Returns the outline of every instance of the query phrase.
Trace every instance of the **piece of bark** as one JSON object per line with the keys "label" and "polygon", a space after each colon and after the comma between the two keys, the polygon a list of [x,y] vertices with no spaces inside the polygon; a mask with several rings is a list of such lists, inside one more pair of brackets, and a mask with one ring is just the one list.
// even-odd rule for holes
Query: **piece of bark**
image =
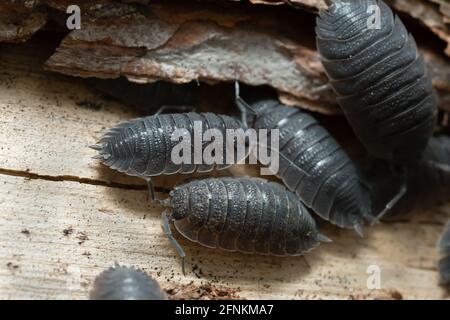
{"label": "piece of bark", "polygon": [[[176,83],[183,83],[195,80],[211,83],[237,80],[252,85],[268,85],[276,89],[282,102],[312,110],[331,114],[339,112],[332,90],[326,86],[326,79],[318,56],[314,49],[313,15],[304,15],[300,10],[293,10],[284,6],[285,10],[261,10],[264,6],[244,6],[228,3],[221,4],[227,6],[218,8],[216,3],[190,3],[149,4],[144,0],[140,1],[140,6],[106,0],[80,1],[83,17],[81,30],[75,30],[66,37],[58,51],[47,63],[49,68],[66,74],[85,77],[114,78],[125,76],[131,81],[143,83],[164,80]],[[448,110],[447,102],[450,86],[448,61],[435,54],[426,60],[432,69],[435,84],[439,91],[440,107]],[[422,19],[432,22],[440,19],[437,6],[425,1],[414,0],[419,2],[412,15],[422,12],[426,13]],[[41,0],[32,2],[36,10],[44,5],[63,12],[69,0]],[[323,1],[296,1],[309,10],[325,6]],[[406,1],[393,0],[391,4],[406,11]],[[435,28],[443,30],[442,23],[436,23]],[[279,5],[282,1],[269,1]]]}
{"label": "piece of bark", "polygon": [[430,0],[433,2],[439,4],[439,8],[440,12],[444,15],[444,22],[448,24],[450,23],[450,2],[447,1],[449,0]]}
{"label": "piece of bark", "polygon": [[[391,7],[416,19],[422,23],[436,35],[447,43],[447,48],[444,52],[450,57],[450,26],[446,24],[450,23],[450,4],[445,0],[385,0]],[[305,8],[317,12],[317,10],[322,9],[327,7],[324,0],[249,0],[253,3],[258,4],[290,4],[299,8]],[[441,6],[437,6],[433,3],[437,3]]]}
{"label": "piece of bark", "polygon": [[47,20],[47,14],[45,10],[21,11],[12,11],[14,12],[0,10],[0,42],[10,42],[12,43],[23,42],[29,39],[33,34],[44,26]]}
{"label": "piece of bark", "polygon": [[[181,14],[175,10],[171,16],[167,7],[152,7],[153,16],[144,16],[137,12],[119,20],[113,18],[99,21],[95,20],[85,23],[83,29],[71,32],[65,39],[57,51],[46,63],[49,69],[73,76],[111,78],[123,76],[134,82],[151,82],[157,80],[164,80],[176,83],[184,83],[196,80],[211,83],[237,80],[250,85],[269,85],[278,91],[281,101],[285,103],[324,113],[333,114],[338,112],[334,94],[327,85],[327,80],[317,52],[304,45],[311,39],[311,34],[305,31],[296,38],[260,25],[241,23],[242,16],[231,13],[219,19],[214,15],[214,10],[203,10],[201,15],[209,20],[199,19],[198,11],[186,9]],[[424,49],[426,53],[425,57],[437,86],[443,92],[450,91],[450,64],[443,58],[428,49]],[[446,99],[440,99],[443,109],[446,105]],[[246,18],[252,23],[252,15]],[[110,26],[104,29],[105,22]],[[272,26],[270,22],[264,22]]]}
{"label": "piece of bark", "polygon": [[446,24],[445,17],[439,10],[439,9],[435,4],[430,1],[416,0],[391,0],[387,2],[391,5],[391,6],[400,11],[403,12],[420,21],[429,29],[440,38],[447,43],[447,47],[445,53],[450,57],[450,27]]}
{"label": "piece of bark", "polygon": [[[337,111],[334,95],[330,89],[324,86],[327,82],[318,56],[314,51],[303,44],[302,38],[312,39],[312,35],[305,31],[300,33],[297,39],[285,35],[265,25],[241,23],[241,15],[232,13],[219,18],[216,12],[203,9],[200,16],[196,9],[178,14],[169,7],[152,7],[152,15],[146,16],[137,13],[126,18],[87,22],[82,29],[71,32],[63,41],[57,51],[47,62],[47,67],[52,70],[71,75],[86,77],[115,78],[121,76],[140,83],[164,80],[176,83],[184,83],[196,80],[208,83],[214,83],[237,80],[250,85],[268,85],[293,98],[294,104],[304,101],[309,101],[308,108],[333,113]],[[108,28],[103,27],[108,22]]]}
{"label": "piece of bark", "polygon": [[[446,54],[450,56],[450,28],[448,25],[450,18],[450,6],[446,0],[387,0],[386,2],[396,9],[419,20],[429,29],[448,44]],[[32,10],[44,5],[64,12],[68,5],[72,4],[70,0],[36,0],[32,1],[20,0],[7,0],[0,4],[0,10],[4,11],[11,10]],[[255,4],[278,5],[284,5],[289,4],[298,8],[312,11],[316,11],[320,8],[326,8],[325,0],[250,0],[250,2]],[[102,0],[88,1],[84,0],[77,3],[82,7],[83,11],[90,10],[103,5],[113,3],[113,0]],[[148,0],[137,0],[133,2],[145,3],[149,3]],[[23,38],[18,34],[17,39]],[[15,26],[8,26],[7,29]],[[128,0],[122,2],[132,2]],[[0,40],[2,39],[0,30]]]}

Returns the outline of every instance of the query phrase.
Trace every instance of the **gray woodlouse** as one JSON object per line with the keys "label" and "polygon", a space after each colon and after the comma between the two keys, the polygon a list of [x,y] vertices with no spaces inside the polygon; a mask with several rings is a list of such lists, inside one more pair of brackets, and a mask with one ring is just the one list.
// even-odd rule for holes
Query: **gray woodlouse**
{"label": "gray woodlouse", "polygon": [[308,210],[300,201],[296,195],[290,192],[279,183],[269,182],[259,178],[240,177],[240,178],[223,177],[195,180],[179,186],[170,192],[170,197],[162,202],[163,205],[170,207],[172,211],[166,210],[162,213],[163,229],[183,259],[183,274],[184,272],[184,252],[171,233],[169,221],[173,221],[177,231],[190,240],[211,248],[218,248],[230,251],[234,251],[282,256],[291,256],[302,255],[317,246],[322,242],[330,242],[327,237],[319,233],[315,222]]}
{"label": "gray woodlouse", "polygon": [[440,285],[450,291],[450,221],[448,221],[445,227],[442,235],[438,243],[438,247],[440,258],[438,265],[438,269],[440,274]]}
{"label": "gray woodlouse", "polygon": [[90,296],[90,300],[167,300],[167,296],[161,289],[157,281],[150,277],[144,272],[131,267],[120,266],[116,264],[96,277]]}
{"label": "gray woodlouse", "polygon": [[[432,137],[420,160],[407,164],[401,172],[396,172],[389,161],[375,160],[361,166],[361,175],[366,184],[369,188],[372,200],[373,210],[376,210],[383,206],[387,199],[391,198],[404,183],[407,190],[395,206],[384,213],[388,213],[387,218],[392,218],[412,211],[416,209],[426,209],[438,203],[450,200],[450,137],[442,135],[440,136]],[[381,214],[378,219],[382,218]]]}
{"label": "gray woodlouse", "polygon": [[[417,159],[426,147],[436,122],[437,108],[435,93],[423,59],[418,52],[414,39],[407,31],[399,17],[394,15],[391,9],[381,0],[357,0],[349,1],[328,1],[329,9],[321,12],[316,24],[316,43],[324,67],[341,106],[355,133],[370,153],[376,157],[399,162],[404,162]],[[368,26],[375,21],[374,13],[379,9],[379,25]]]}
{"label": "gray woodlouse", "polygon": [[[98,144],[89,146],[100,152],[94,159],[100,159],[102,163],[111,168],[130,175],[141,177],[146,179],[149,185],[150,197],[154,199],[154,190],[150,177],[163,174],[173,174],[178,173],[187,174],[195,172],[209,172],[215,169],[221,170],[229,167],[233,164],[227,163],[226,154],[227,143],[226,138],[226,130],[244,128],[241,122],[227,115],[217,115],[213,113],[202,113],[188,112],[190,113],[158,114],[122,123],[112,128],[103,136]],[[192,146],[192,155],[190,164],[173,164],[170,153],[178,142],[171,139],[173,132],[178,129],[186,129],[189,133],[192,141],[194,141],[194,121],[201,121],[203,134],[205,130],[213,128],[219,130],[224,138],[223,164],[194,164],[194,146]],[[206,148],[208,144],[203,144],[202,151]]]}
{"label": "gray woodlouse", "polygon": [[370,201],[361,183],[354,164],[343,149],[328,131],[322,126],[311,115],[296,108],[285,106],[274,100],[261,100],[249,106],[239,95],[239,86],[236,82],[236,102],[244,114],[249,110],[256,117],[250,126],[256,129],[279,129],[279,169],[275,176],[280,178],[289,190],[296,193],[304,203],[324,219],[329,221],[341,227],[352,228],[362,236],[362,228],[365,219],[371,220]]}

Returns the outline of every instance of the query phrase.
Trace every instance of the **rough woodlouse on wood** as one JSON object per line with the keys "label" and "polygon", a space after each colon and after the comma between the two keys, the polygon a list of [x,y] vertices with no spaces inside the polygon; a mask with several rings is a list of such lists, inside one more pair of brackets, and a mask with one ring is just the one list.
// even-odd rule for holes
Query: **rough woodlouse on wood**
{"label": "rough woodlouse on wood", "polygon": [[132,267],[127,267],[116,264],[96,277],[90,296],[90,300],[167,300],[167,296],[161,289],[157,281],[150,277],[145,273]]}
{"label": "rough woodlouse on wood", "polygon": [[[228,144],[226,130],[243,128],[243,123],[227,115],[217,115],[213,113],[202,113],[188,112],[190,113],[158,114],[125,122],[110,129],[100,140],[98,144],[89,146],[100,152],[94,159],[100,159],[102,163],[111,168],[130,175],[141,177],[147,179],[151,199],[155,199],[154,188],[150,177],[158,175],[180,173],[187,174],[195,172],[209,172],[215,169],[226,169],[239,160],[234,158],[231,163],[227,163],[226,150]],[[194,141],[195,127],[193,123],[199,121],[202,125],[201,132],[197,132],[201,135],[208,129],[218,129],[222,134],[224,147],[222,157],[222,164],[208,164],[202,161],[201,164],[196,164],[194,145],[192,145],[191,159],[190,163],[175,164],[171,156],[173,148],[180,142],[172,140],[172,135],[176,129],[186,129],[190,136],[190,141]],[[202,153],[209,144],[202,144]]]}
{"label": "rough woodlouse on wood", "polygon": [[405,173],[396,171],[389,161],[381,160],[373,160],[361,165],[362,178],[369,188],[373,206],[373,210],[378,210],[396,192],[405,183],[407,191],[394,207],[389,210],[386,218],[392,218],[410,212],[415,209],[426,209],[440,202],[444,202],[450,200],[450,137],[441,134],[440,136],[432,137],[420,160],[406,165]]}
{"label": "rough woodlouse on wood", "polygon": [[442,235],[440,239],[438,244],[438,248],[440,259],[438,264],[438,268],[440,275],[440,285],[450,291],[450,221],[448,221],[445,227]]}
{"label": "rough woodlouse on wood", "polygon": [[[297,108],[289,107],[281,104],[276,100],[264,100],[258,101],[250,106],[239,96],[239,85],[236,81],[236,102],[243,113],[249,113],[254,115],[254,119],[249,126],[258,129],[279,129],[279,170],[273,174],[281,179],[289,190],[296,193],[304,203],[324,219],[329,221],[341,227],[352,228],[362,236],[362,228],[365,219],[371,219],[370,200],[360,180],[355,167],[352,161],[344,150],[328,131],[311,115]],[[250,119],[250,115],[245,118]]]}
{"label": "rough woodlouse on wood", "polygon": [[[418,159],[426,146],[435,126],[437,110],[435,94],[422,57],[417,51],[415,40],[407,31],[399,17],[393,14],[392,10],[381,0],[356,0],[352,1],[336,0],[328,1],[329,9],[321,12],[317,19],[316,32],[317,48],[331,85],[338,97],[338,102],[341,106],[354,131],[370,153],[376,157],[399,162]],[[379,19],[378,23],[373,19]]]}
{"label": "rough woodlouse on wood", "polygon": [[162,213],[163,229],[183,259],[183,274],[184,272],[184,252],[171,233],[170,222],[172,220],[178,232],[188,239],[211,248],[219,248],[229,251],[234,251],[282,256],[291,256],[302,255],[317,246],[322,242],[330,242],[327,237],[319,233],[315,222],[308,210],[300,201],[296,195],[290,192],[281,184],[257,178],[242,177],[238,178],[227,177],[196,180],[180,185],[170,192],[170,197],[160,202],[164,205],[170,207],[172,211],[166,210]]}

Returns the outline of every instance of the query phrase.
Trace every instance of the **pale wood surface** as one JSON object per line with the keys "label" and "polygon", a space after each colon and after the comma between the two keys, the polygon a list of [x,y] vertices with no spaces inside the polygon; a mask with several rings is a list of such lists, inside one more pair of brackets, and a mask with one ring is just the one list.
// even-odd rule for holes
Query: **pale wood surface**
{"label": "pale wood surface", "polygon": [[[40,59],[32,52],[8,45],[0,48],[0,298],[50,299],[61,298],[86,299],[93,279],[99,272],[117,262],[142,268],[158,279],[163,287],[176,283],[211,283],[215,286],[239,289],[238,294],[244,298],[294,299],[309,298],[390,298],[393,292],[398,292],[405,298],[443,298],[443,293],[437,285],[436,242],[445,222],[450,216],[450,205],[417,214],[405,221],[379,225],[367,231],[366,238],[360,239],[352,232],[326,226],[323,231],[335,241],[330,244],[325,244],[306,256],[310,268],[302,258],[279,258],[229,253],[207,249],[178,237],[187,254],[187,277],[181,274],[180,262],[160,228],[161,207],[147,205],[143,181],[123,176],[102,167],[92,158],[95,152],[85,146],[94,142],[104,130],[119,121],[137,116],[132,111],[121,105],[104,100],[77,81],[45,72],[39,66]],[[370,291],[366,285],[368,275],[366,271],[369,265],[380,265],[382,290]],[[102,105],[99,111],[80,106],[87,100]],[[157,184],[170,189],[170,184],[162,177]],[[239,167],[236,172],[246,171]]]}

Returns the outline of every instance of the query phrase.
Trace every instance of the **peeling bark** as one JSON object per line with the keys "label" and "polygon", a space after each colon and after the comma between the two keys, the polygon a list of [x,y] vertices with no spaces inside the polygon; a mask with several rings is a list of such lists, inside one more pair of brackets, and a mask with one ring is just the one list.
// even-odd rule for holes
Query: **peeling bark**
{"label": "peeling bark", "polygon": [[47,13],[43,10],[36,10],[27,12],[17,11],[10,12],[5,10],[0,10],[0,42],[10,42],[12,43],[23,42],[27,40],[36,32],[44,26],[47,20]]}
{"label": "peeling bark", "polygon": [[[70,32],[46,64],[50,70],[74,76],[105,78],[116,78],[123,76],[132,82],[146,83],[162,80],[178,83],[200,81],[212,84],[237,80],[250,85],[269,85],[277,90],[280,98],[284,103],[330,114],[337,113],[338,109],[333,92],[329,87],[318,56],[314,49],[313,16],[302,12],[325,7],[324,0],[291,0],[289,4],[305,10],[295,10],[288,8],[286,0],[251,0],[254,6],[212,2],[156,3],[145,0],[114,2],[110,0],[78,1],[83,13],[82,29]],[[393,7],[416,18],[445,41],[450,42],[448,26],[448,3],[441,0],[389,0]],[[447,110],[450,92],[450,65],[446,59],[423,46],[426,60],[432,74],[435,87],[439,90],[440,108]],[[69,0],[14,1],[10,0],[0,5],[0,9],[19,10],[20,14],[43,12],[45,7],[64,12]],[[283,11],[267,9],[267,4],[282,6]],[[25,39],[39,28],[37,23],[34,29],[28,27]],[[0,40],[5,38],[5,32],[0,31]],[[14,33],[7,39],[14,41]]]}

